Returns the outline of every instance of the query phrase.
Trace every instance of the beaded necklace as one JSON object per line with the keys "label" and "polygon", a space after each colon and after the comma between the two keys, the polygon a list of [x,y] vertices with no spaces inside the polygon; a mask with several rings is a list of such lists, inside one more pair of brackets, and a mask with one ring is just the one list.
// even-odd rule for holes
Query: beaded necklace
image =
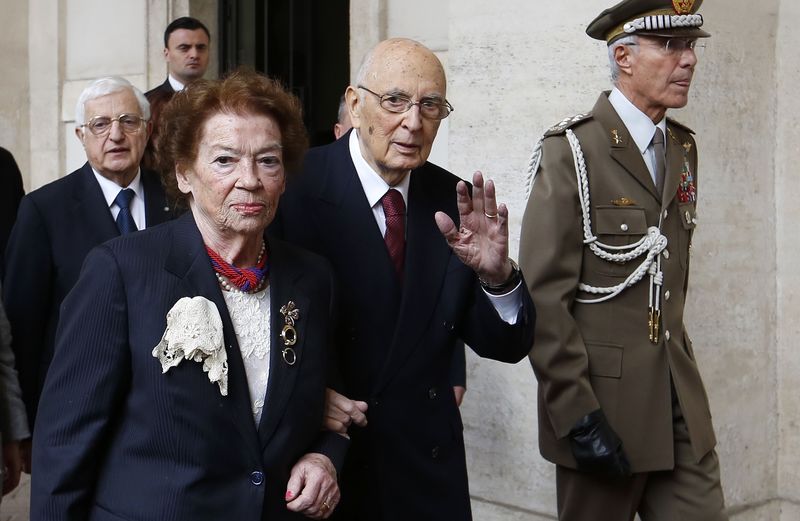
{"label": "beaded necklace", "polygon": [[226,291],[238,291],[244,293],[255,293],[261,290],[265,286],[269,269],[267,265],[266,247],[263,240],[261,250],[257,259],[256,266],[248,268],[238,268],[230,264],[223,259],[213,250],[206,245],[206,250],[209,256],[213,268],[221,286]]}

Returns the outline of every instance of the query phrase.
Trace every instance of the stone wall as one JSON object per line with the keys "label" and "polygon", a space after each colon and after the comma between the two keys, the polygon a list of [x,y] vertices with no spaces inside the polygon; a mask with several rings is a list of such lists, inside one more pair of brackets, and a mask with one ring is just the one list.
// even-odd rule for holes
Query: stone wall
{"label": "stone wall", "polygon": [[[800,8],[795,0],[705,0],[702,11],[712,37],[698,65],[689,107],[671,114],[696,130],[699,150],[699,223],[694,243],[687,321],[708,390],[718,436],[724,486],[733,521],[800,519],[800,404],[800,351],[797,347],[800,285],[795,224],[800,221],[796,164],[800,153],[798,128],[800,68],[796,53],[800,40],[795,28]],[[566,116],[590,109],[600,91],[609,87],[605,46],[584,35],[586,24],[607,4],[593,0],[530,1],[526,0],[351,0],[351,61],[355,68],[366,50],[385,36],[415,37],[436,51],[446,66],[449,81],[448,98],[457,109],[440,130],[432,159],[465,178],[478,168],[497,181],[499,197],[511,210],[512,254],[516,255],[524,198],[525,171],[530,151],[543,130]],[[163,81],[162,34],[169,20],[187,13],[213,17],[215,3],[204,0],[126,0],[118,3],[99,0],[0,0],[3,14],[16,21],[0,37],[0,65],[6,73],[0,81],[0,144],[14,152],[30,190],[63,175],[84,162],[83,152],[73,134],[74,101],[89,79],[106,74],[122,74],[144,90]],[[467,392],[463,413],[475,517],[482,521],[555,519],[554,468],[537,454],[536,383],[527,361],[511,367],[469,355]],[[212,47],[216,41],[215,22],[204,19],[212,30]]]}

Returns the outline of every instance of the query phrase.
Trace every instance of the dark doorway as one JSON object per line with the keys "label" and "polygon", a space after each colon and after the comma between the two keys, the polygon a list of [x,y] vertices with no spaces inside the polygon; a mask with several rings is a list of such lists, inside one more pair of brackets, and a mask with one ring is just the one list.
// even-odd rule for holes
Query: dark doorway
{"label": "dark doorway", "polygon": [[279,79],[297,95],[303,103],[304,117],[312,146],[328,143],[333,140],[332,127],[336,121],[339,99],[349,81],[349,0],[221,0],[219,4],[220,70],[222,74],[240,65],[248,65],[275,78]]}

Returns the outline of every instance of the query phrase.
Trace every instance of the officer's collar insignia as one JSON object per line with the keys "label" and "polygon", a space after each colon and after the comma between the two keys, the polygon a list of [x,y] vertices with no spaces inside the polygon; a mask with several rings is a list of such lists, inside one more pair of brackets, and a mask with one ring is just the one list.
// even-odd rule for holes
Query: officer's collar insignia
{"label": "officer's collar insignia", "polygon": [[613,200],[612,203],[615,206],[636,206],[637,203],[633,200],[624,196]]}
{"label": "officer's collar insignia", "polygon": [[695,0],[674,0],[672,1],[675,12],[679,15],[686,15],[691,14],[694,6]]}
{"label": "officer's collar insignia", "polygon": [[622,139],[620,138],[619,133],[617,129],[612,129],[611,132],[612,139],[614,144],[616,145],[620,145],[622,143]]}

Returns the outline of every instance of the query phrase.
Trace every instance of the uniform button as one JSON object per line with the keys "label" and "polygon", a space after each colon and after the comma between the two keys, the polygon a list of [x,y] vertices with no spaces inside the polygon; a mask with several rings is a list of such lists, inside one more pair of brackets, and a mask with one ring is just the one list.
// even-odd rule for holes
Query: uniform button
{"label": "uniform button", "polygon": [[438,394],[437,388],[435,387],[431,388],[430,388],[428,392],[430,400],[431,399],[436,399]]}
{"label": "uniform button", "polygon": [[670,340],[671,336],[670,332],[671,331],[667,330],[665,332],[665,338],[668,342]]}
{"label": "uniform button", "polygon": [[668,301],[670,298],[671,294],[669,290],[667,290],[664,295],[665,300]]}
{"label": "uniform button", "polygon": [[438,458],[439,454],[439,450],[440,450],[438,446],[434,446],[431,451],[431,455],[434,459]]}
{"label": "uniform button", "polygon": [[627,230],[629,229],[627,224],[624,223],[620,225],[620,227],[621,231],[625,232],[629,231]]}
{"label": "uniform button", "polygon": [[664,250],[663,253],[663,257],[668,260],[670,255],[668,250]]}
{"label": "uniform button", "polygon": [[663,213],[663,219],[665,219],[666,220],[668,216],[668,211],[666,208]]}
{"label": "uniform button", "polygon": [[449,322],[450,321],[445,321],[443,322],[443,326],[446,330],[451,331],[453,331],[455,328],[454,324]]}
{"label": "uniform button", "polygon": [[252,484],[258,486],[262,484],[264,480],[264,476],[262,472],[260,471],[253,471],[250,476],[251,482]]}

